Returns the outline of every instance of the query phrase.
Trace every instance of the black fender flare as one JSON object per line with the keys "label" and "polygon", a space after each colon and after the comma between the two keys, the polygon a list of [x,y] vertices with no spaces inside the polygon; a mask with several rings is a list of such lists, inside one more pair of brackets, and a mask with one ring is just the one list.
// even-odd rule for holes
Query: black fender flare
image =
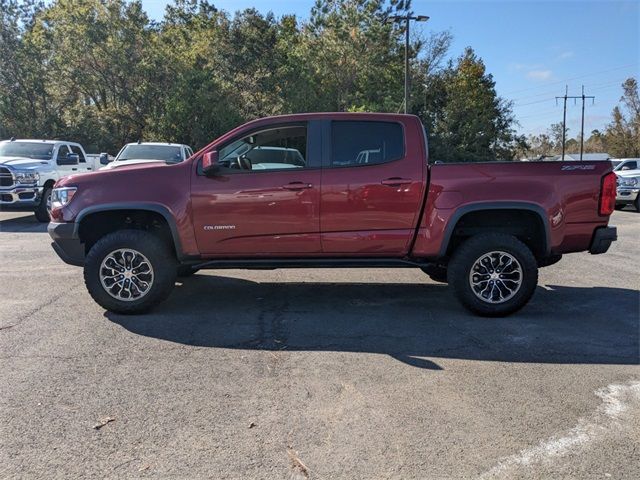
{"label": "black fender flare", "polygon": [[465,205],[456,209],[445,226],[443,238],[439,254],[441,258],[446,256],[454,230],[459,221],[464,215],[472,212],[494,210],[526,210],[535,213],[540,219],[544,228],[545,238],[545,244],[543,250],[545,253],[545,257],[550,255],[551,243],[551,233],[549,224],[545,209],[541,206],[537,204],[528,202],[500,201],[494,201],[490,202],[481,202]]}
{"label": "black fender flare", "polygon": [[176,224],[175,218],[171,211],[164,205],[150,202],[119,202],[117,203],[109,203],[86,207],[79,212],[75,220],[75,226],[74,233],[79,239],[79,230],[82,220],[86,217],[92,214],[103,212],[123,210],[127,210],[150,211],[161,215],[166,221],[169,227],[178,260],[185,259],[182,248],[181,243]]}

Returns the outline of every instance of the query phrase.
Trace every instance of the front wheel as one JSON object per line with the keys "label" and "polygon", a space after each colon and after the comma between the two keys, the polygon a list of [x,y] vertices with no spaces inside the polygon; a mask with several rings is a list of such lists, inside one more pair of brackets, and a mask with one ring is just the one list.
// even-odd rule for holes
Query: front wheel
{"label": "front wheel", "polygon": [[168,297],[175,284],[176,274],[176,263],[173,253],[167,244],[157,236],[146,231],[136,230],[120,230],[104,236],[93,245],[85,259],[84,276],[86,286],[93,299],[105,309],[116,313],[133,314],[145,312]]}
{"label": "front wheel", "polygon": [[496,234],[481,234],[470,238],[457,249],[448,265],[448,279],[456,296],[465,307],[473,312],[483,316],[495,317],[506,316],[522,308],[531,298],[537,285],[538,273],[537,261],[529,248],[518,239],[510,235]]}
{"label": "front wheel", "polygon": [[34,212],[37,220],[42,223],[46,223],[50,221],[51,199],[52,187],[45,187],[39,204]]}

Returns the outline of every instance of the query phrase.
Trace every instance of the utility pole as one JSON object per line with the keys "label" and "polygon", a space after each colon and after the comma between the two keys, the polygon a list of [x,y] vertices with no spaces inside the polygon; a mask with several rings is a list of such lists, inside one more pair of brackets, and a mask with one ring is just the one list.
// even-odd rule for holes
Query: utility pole
{"label": "utility pole", "polygon": [[592,104],[594,101],[595,97],[593,96],[585,96],[584,91],[584,85],[582,85],[582,96],[581,94],[582,102],[582,106],[581,125],[581,129],[580,152],[580,161],[582,161],[583,157],[584,130],[585,105],[585,99],[588,98],[592,99]]}
{"label": "utility pole", "polygon": [[568,89],[568,84],[565,87],[565,95],[562,97],[556,97],[556,105],[559,98],[563,98],[563,115],[562,130],[563,128],[562,135],[562,155],[561,160],[564,161],[565,157],[565,152],[566,130],[566,109]]}
{"label": "utility pole", "polygon": [[563,99],[563,119],[562,126],[563,130],[562,135],[562,161],[564,161],[565,157],[566,129],[566,122],[567,100],[570,99],[574,99],[574,104],[577,99],[582,99],[581,129],[580,140],[580,162],[583,159],[584,129],[585,99],[590,99],[594,100],[595,96],[585,96],[584,89],[584,84],[582,87],[582,94],[579,96],[568,96],[568,86],[565,86],[565,95],[560,97],[558,96],[555,97],[557,105],[558,99]]}
{"label": "utility pole", "polygon": [[388,21],[396,23],[405,22],[405,56],[404,101],[404,114],[408,113],[409,100],[410,94],[409,60],[409,45],[410,21],[412,20],[420,22],[426,22],[430,18],[424,15],[412,16],[409,12],[405,15],[393,15],[388,17]]}

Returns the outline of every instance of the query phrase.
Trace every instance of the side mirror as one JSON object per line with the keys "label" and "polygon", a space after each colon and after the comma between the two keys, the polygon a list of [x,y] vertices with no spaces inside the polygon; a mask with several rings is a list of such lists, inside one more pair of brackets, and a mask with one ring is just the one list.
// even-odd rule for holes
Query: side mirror
{"label": "side mirror", "polygon": [[79,155],[74,153],[69,153],[65,156],[67,157],[58,158],[56,163],[59,165],[78,165],[79,161]]}
{"label": "side mirror", "polygon": [[203,173],[207,176],[212,176],[216,174],[219,170],[218,157],[218,151],[214,151],[207,152],[203,155],[202,164],[202,169]]}
{"label": "side mirror", "polygon": [[109,162],[109,157],[108,153],[101,153],[99,157],[99,163],[102,165],[107,165]]}

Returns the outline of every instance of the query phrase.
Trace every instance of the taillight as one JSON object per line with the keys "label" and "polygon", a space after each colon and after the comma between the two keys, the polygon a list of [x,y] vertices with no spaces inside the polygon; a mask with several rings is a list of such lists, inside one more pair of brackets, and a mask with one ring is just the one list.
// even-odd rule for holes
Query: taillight
{"label": "taillight", "polygon": [[604,216],[610,216],[615,210],[617,180],[616,173],[610,172],[602,178],[599,206],[599,215]]}

